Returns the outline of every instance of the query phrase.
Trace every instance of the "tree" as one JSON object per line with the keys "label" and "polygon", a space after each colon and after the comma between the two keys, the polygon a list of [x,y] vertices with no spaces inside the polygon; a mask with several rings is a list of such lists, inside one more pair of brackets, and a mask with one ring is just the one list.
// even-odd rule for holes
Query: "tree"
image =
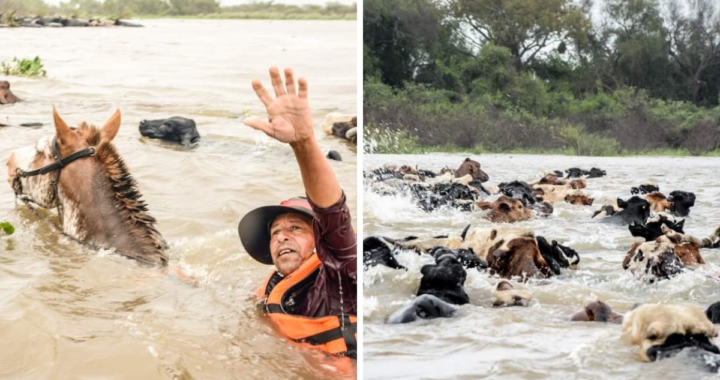
{"label": "tree", "polygon": [[374,0],[367,0],[364,4],[363,31],[363,40],[368,52],[363,55],[376,60],[377,64],[368,67],[379,70],[381,81],[394,87],[403,87],[406,81],[415,81],[443,88],[458,90],[457,76],[458,56],[469,57],[455,33],[457,26],[455,20],[448,17],[447,10],[443,9],[434,0],[398,0],[394,1]]}
{"label": "tree", "polygon": [[674,98],[676,94],[673,78],[674,71],[672,63],[669,58],[667,44],[667,33],[664,27],[657,0],[607,0],[605,9],[610,21],[608,32],[613,36],[614,46],[611,55],[613,74],[620,84],[647,89],[652,96],[664,98]]}
{"label": "tree", "polygon": [[218,12],[220,8],[218,1],[214,0],[169,0],[170,5],[173,13],[177,15],[190,15],[214,13]]}
{"label": "tree", "polygon": [[117,19],[126,18],[130,17],[132,12],[133,7],[130,1],[124,0],[105,0],[103,4],[103,14],[106,16]]}
{"label": "tree", "polygon": [[461,32],[466,29],[465,37],[468,42],[479,47],[489,42],[508,48],[515,58],[515,66],[520,70],[542,52],[567,40],[582,40],[590,26],[590,22],[579,6],[574,5],[570,0],[447,0],[455,16],[461,20],[466,27],[459,30]]}
{"label": "tree", "polygon": [[61,13],[68,15],[73,15],[98,16],[104,13],[103,5],[100,1],[92,0],[71,0],[66,3],[60,3],[59,9]]}
{"label": "tree", "polygon": [[137,14],[144,15],[160,15],[165,13],[169,10],[169,6],[167,2],[160,0],[131,0],[130,3],[131,3],[132,11]]}
{"label": "tree", "polygon": [[706,91],[707,85],[702,79],[707,70],[720,65],[720,16],[714,0],[687,0],[683,2],[687,10],[683,10],[678,2],[669,3],[668,22],[668,29],[670,40],[669,54],[674,60],[685,78],[689,99],[697,105],[706,105],[710,99]]}
{"label": "tree", "polygon": [[5,13],[10,11],[14,11],[18,16],[35,15],[44,14],[48,11],[48,7],[43,0],[0,0],[0,14]]}

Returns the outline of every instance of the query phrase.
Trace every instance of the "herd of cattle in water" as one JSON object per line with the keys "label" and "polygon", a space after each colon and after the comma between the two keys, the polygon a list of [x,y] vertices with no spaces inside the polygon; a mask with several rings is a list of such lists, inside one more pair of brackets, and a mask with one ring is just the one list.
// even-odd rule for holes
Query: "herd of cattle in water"
{"label": "herd of cattle in water", "polygon": [[[503,223],[490,228],[466,227],[461,233],[439,236],[394,238],[383,236],[367,236],[363,242],[364,267],[383,266],[399,270],[407,270],[395,257],[402,249],[430,255],[436,263],[422,266],[420,286],[414,301],[391,315],[387,323],[406,323],[418,320],[453,316],[457,310],[455,306],[471,302],[464,288],[468,269],[475,268],[499,278],[494,288],[494,306],[528,306],[532,298],[531,292],[513,287],[513,280],[525,282],[532,278],[550,278],[580,264],[580,254],[572,248],[553,239],[538,235],[530,227],[515,227],[512,223],[552,215],[554,203],[565,202],[579,206],[592,206],[595,201],[582,189],[608,174],[604,170],[572,168],[544,173],[539,180],[530,183],[518,180],[494,186],[487,184],[489,177],[478,162],[468,158],[456,169],[427,170],[407,166],[388,165],[364,172],[364,185],[367,190],[383,195],[403,195],[411,197],[413,203],[426,212],[448,207],[481,214],[492,223]],[[622,263],[622,268],[630,272],[641,281],[651,284],[705,264],[699,248],[720,248],[720,227],[707,237],[697,237],[684,232],[684,222],[696,200],[695,193],[679,190],[664,195],[655,183],[648,182],[629,189],[630,198],[605,200],[591,217],[627,226],[631,235],[643,239],[631,245]],[[604,302],[597,299],[569,318],[574,321],[622,323],[625,339],[638,347],[640,360],[649,361],[670,357],[689,347],[711,371],[720,369],[720,349],[711,342],[718,335],[713,323],[720,323],[720,301],[704,310],[693,304],[640,304],[624,315],[616,313]]]}

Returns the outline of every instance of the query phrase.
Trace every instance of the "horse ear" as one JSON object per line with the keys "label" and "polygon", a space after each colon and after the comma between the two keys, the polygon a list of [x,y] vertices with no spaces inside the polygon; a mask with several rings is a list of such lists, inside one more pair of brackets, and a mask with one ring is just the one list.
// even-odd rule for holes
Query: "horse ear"
{"label": "horse ear", "polygon": [[116,111],[104,125],[101,129],[101,137],[103,141],[112,141],[118,133],[121,123],[121,113],[119,108]]}
{"label": "horse ear", "polygon": [[69,141],[73,136],[73,132],[65,122],[60,116],[55,107],[53,105],[53,115],[54,123],[56,131],[56,135],[61,143],[65,143]]}

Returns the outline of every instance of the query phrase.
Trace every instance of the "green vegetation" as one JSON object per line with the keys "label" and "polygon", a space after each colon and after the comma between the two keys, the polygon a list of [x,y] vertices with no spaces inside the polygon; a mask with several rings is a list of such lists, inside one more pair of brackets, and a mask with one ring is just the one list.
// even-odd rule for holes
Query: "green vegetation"
{"label": "green vegetation", "polygon": [[585,3],[568,0],[447,0],[400,0],[396,1],[368,0],[364,2],[364,127],[366,152],[397,153],[443,150],[481,152],[548,153],[583,155],[631,155],[636,154],[717,155],[720,150],[720,12],[713,0],[685,0],[661,7],[658,0],[606,0],[596,26]]}
{"label": "green vegetation", "polygon": [[0,13],[5,13],[13,11],[18,15],[28,16],[35,15],[43,16],[57,14],[79,17],[92,18],[108,17],[113,18],[120,18],[139,17],[143,18],[160,17],[233,19],[356,19],[357,8],[356,4],[346,5],[330,2],[324,6],[312,5],[297,5],[275,4],[271,1],[246,4],[234,6],[221,7],[219,1],[215,0],[69,0],[62,2],[57,6],[48,5],[42,0],[0,0]]}
{"label": "green vegetation", "polygon": [[36,77],[46,77],[46,72],[40,58],[36,56],[34,59],[19,59],[15,56],[11,62],[4,62],[0,63],[0,73],[13,76]]}
{"label": "green vegetation", "polygon": [[15,231],[15,229],[13,225],[8,222],[0,222],[0,231],[3,231],[5,235],[12,235]]}

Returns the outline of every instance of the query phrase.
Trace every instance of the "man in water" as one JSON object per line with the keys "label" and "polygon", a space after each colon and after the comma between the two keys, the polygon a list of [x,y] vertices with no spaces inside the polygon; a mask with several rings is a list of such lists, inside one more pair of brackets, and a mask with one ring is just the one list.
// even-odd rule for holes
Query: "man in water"
{"label": "man in water", "polygon": [[273,67],[269,71],[275,99],[257,79],[252,82],[253,89],[268,111],[268,121],[255,118],[245,119],[244,123],[291,147],[298,163],[307,197],[292,198],[276,205],[257,208],[244,216],[239,225],[241,242],[249,254],[258,261],[275,267],[259,290],[265,312],[285,336],[296,342],[313,346],[333,355],[356,357],[357,269],[356,236],[351,223],[351,217],[345,196],[314,136],[313,121],[308,100],[308,84],[304,78],[299,78],[297,88],[292,69],[285,69],[285,84],[278,69]]}

